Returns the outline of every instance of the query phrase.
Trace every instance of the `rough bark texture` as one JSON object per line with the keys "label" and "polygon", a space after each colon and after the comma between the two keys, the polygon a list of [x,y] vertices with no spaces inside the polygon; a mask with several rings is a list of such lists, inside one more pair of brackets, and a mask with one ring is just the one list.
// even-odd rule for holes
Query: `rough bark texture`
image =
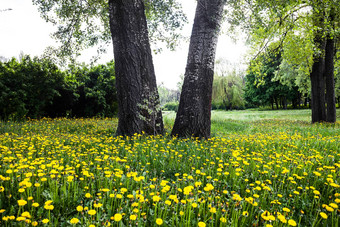
{"label": "rough bark texture", "polygon": [[[334,37],[333,37],[329,34],[328,33],[327,40],[325,51],[325,70],[324,72],[326,84],[326,102],[327,106],[326,121],[328,122],[332,122],[332,123],[336,122],[336,111],[335,90],[334,69],[334,64],[335,46],[335,42]],[[330,23],[334,25],[334,23],[335,15],[334,9],[331,10],[330,19]]]}
{"label": "rough bark texture", "polygon": [[325,91],[324,68],[324,60],[325,40],[323,36],[323,29],[322,31],[324,20],[323,21],[324,15],[321,9],[322,6],[318,6],[319,9],[314,9],[313,16],[313,20],[314,26],[320,28],[320,30],[316,31],[314,35],[314,42],[315,46],[318,51],[315,51],[313,58],[314,61],[311,74],[311,97],[312,119],[312,123],[326,121],[325,95]]}
{"label": "rough bark texture", "polygon": [[181,137],[187,137],[191,136],[195,137],[206,138],[210,137],[211,115],[211,107],[212,89],[214,70],[215,55],[220,25],[222,18],[223,8],[225,4],[225,0],[198,0],[197,5],[195,18],[191,36],[189,51],[186,69],[179,107],[173,129],[172,134]]}
{"label": "rough bark texture", "polygon": [[163,134],[163,124],[161,112],[159,105],[159,100],[154,69],[148,35],[147,24],[144,9],[144,4],[143,0],[109,0],[110,27],[112,35],[114,51],[116,82],[119,109],[118,114],[119,119],[117,133],[119,135],[131,135],[143,132],[150,135],[159,134]]}

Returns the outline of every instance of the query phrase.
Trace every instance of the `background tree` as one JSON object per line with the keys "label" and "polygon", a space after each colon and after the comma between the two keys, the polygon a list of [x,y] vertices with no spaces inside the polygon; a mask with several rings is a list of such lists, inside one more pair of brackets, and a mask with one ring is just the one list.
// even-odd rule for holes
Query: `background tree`
{"label": "background tree", "polygon": [[84,64],[80,66],[74,65],[70,65],[68,71],[62,71],[53,63],[47,59],[41,59],[37,57],[32,58],[24,54],[20,60],[13,58],[6,62],[0,64],[0,119],[6,119],[21,120],[25,118],[60,117],[92,117],[96,116],[105,117],[113,117],[117,112],[117,99],[115,87],[114,63],[112,62],[102,65],[94,66],[90,67]]}
{"label": "background tree", "polygon": [[249,70],[246,76],[245,81],[245,99],[250,107],[254,107],[271,105],[272,109],[274,109],[274,104],[278,110],[280,108],[287,109],[288,103],[292,103],[293,108],[297,108],[301,101],[301,94],[297,86],[293,85],[293,81],[286,81],[285,80],[283,84],[280,80],[277,80],[276,76],[277,72],[283,73],[285,72],[279,71],[279,67],[281,64],[282,59],[280,55],[279,55],[274,52],[267,51],[267,52],[260,54],[256,59],[252,61],[252,64],[257,65],[261,65],[260,70],[257,69]]}
{"label": "background tree", "polygon": [[212,96],[212,109],[221,109],[228,110],[239,109],[243,109],[245,104],[244,99],[244,83],[242,76],[237,74],[235,70],[229,74],[221,75],[215,74],[213,83]]}
{"label": "background tree", "polygon": [[[270,43],[279,41],[277,47],[278,50],[283,49],[282,55],[284,64],[297,65],[301,65],[305,68],[304,72],[311,78],[312,116],[312,122],[325,121],[326,117],[324,76],[325,68],[325,50],[327,34],[334,34],[333,38],[336,37],[336,32],[339,20],[339,12],[340,6],[338,1],[329,0],[323,1],[302,1],[298,0],[290,1],[258,1],[230,1],[234,4],[232,8],[234,11],[229,14],[232,24],[232,29],[240,25],[250,36],[249,41],[258,53],[254,53],[255,58],[263,51],[267,49]],[[290,46],[295,45],[299,39],[301,46],[307,47],[304,51],[300,52]],[[328,94],[333,94],[334,86],[328,86]],[[330,102],[327,106],[335,111],[335,105]],[[330,14],[334,8],[334,19]],[[308,57],[302,58],[300,57],[308,53]],[[332,29],[331,24],[335,25]],[[334,63],[330,60],[329,63]],[[332,98],[326,100],[333,100]]]}
{"label": "background tree", "polygon": [[224,6],[226,2],[225,0],[198,0],[194,22],[191,36],[187,63],[181,95],[179,107],[172,132],[172,135],[176,135],[180,137],[185,137],[190,136],[206,138],[210,137],[212,88],[213,82],[215,55],[217,43]]}

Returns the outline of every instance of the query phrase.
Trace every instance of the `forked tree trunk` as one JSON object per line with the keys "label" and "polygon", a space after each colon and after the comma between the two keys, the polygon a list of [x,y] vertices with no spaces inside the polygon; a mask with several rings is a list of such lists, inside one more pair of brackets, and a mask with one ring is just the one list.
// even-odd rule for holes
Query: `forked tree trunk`
{"label": "forked tree trunk", "polygon": [[172,135],[176,135],[180,137],[187,137],[191,136],[195,137],[206,138],[210,137],[211,115],[211,107],[212,89],[214,70],[215,55],[220,25],[222,18],[223,8],[225,4],[226,0],[198,0],[197,5],[195,18],[191,36],[189,51],[184,81],[180,101],[179,108],[176,117],[175,123],[172,131]]}
{"label": "forked tree trunk", "polygon": [[154,69],[148,35],[147,25],[143,0],[109,0],[110,31],[112,35],[114,50],[115,67],[116,83],[118,99],[118,120],[119,118],[117,133],[119,135],[131,135],[143,132],[150,135],[163,133],[163,125],[161,111],[159,107],[159,100]]}
{"label": "forked tree trunk", "polygon": [[[335,91],[334,69],[335,42],[334,37],[333,38],[331,34],[327,34],[327,41],[325,51],[325,68],[324,75],[326,83],[326,102],[327,106],[326,121],[332,123],[336,122],[336,112]],[[331,10],[330,19],[330,23],[334,25],[335,15],[334,9]],[[333,29],[335,29],[334,27],[333,25]]]}
{"label": "forked tree trunk", "polygon": [[323,7],[321,1],[317,8],[316,5],[313,14],[313,19],[314,27],[319,28],[319,30],[315,31],[314,38],[314,42],[315,46],[319,51],[314,51],[312,71],[310,76],[311,78],[311,97],[312,119],[312,123],[326,121],[325,92],[324,67],[324,60],[325,40],[323,36],[324,18],[324,13]]}

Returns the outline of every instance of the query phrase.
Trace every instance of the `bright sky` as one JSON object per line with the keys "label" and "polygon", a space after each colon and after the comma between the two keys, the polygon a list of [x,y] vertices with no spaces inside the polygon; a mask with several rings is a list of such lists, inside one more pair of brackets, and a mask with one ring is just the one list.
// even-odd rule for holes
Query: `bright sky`
{"label": "bright sky", "polygon": [[[41,18],[36,6],[33,5],[31,0],[0,0],[0,55],[7,58],[18,57],[21,52],[34,56],[40,56],[46,47],[54,44],[55,40],[51,39],[50,34],[56,29],[50,24],[48,24]],[[166,87],[174,89],[179,81],[179,76],[184,74],[189,46],[189,43],[183,42],[177,50],[173,52],[165,50],[160,54],[154,55],[153,57],[157,80],[158,84],[163,83]],[[227,36],[222,34],[219,39],[217,50],[216,59],[225,59],[232,63],[241,63],[246,50],[243,42],[233,43]],[[183,8],[188,17],[189,23],[184,27],[183,34],[186,37],[190,37],[195,12],[196,4],[196,0],[182,0]],[[85,52],[79,59],[79,61],[89,63],[92,55],[95,55],[95,50],[90,50]],[[111,45],[106,53],[99,62],[104,63],[113,59],[113,50]],[[9,8],[13,10],[4,11]]]}

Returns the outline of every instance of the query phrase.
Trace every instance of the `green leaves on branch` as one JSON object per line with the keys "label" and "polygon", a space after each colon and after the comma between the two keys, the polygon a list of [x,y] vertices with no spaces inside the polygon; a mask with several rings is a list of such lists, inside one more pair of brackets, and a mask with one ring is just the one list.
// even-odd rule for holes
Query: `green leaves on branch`
{"label": "green leaves on branch", "polygon": [[[67,58],[73,60],[79,55],[81,51],[89,47],[96,47],[99,55],[106,52],[108,45],[111,41],[111,35],[109,25],[109,19],[108,2],[104,0],[32,0],[33,4],[37,5],[42,17],[47,21],[57,26],[57,30],[52,35],[59,43],[59,47],[49,47],[45,55],[50,57],[55,56],[57,61],[60,57],[62,62]],[[174,0],[148,0],[144,2],[150,31],[149,32],[152,42],[162,41],[166,43],[168,48],[174,49],[180,39],[179,31],[183,28],[183,24],[187,21],[179,3]]]}

